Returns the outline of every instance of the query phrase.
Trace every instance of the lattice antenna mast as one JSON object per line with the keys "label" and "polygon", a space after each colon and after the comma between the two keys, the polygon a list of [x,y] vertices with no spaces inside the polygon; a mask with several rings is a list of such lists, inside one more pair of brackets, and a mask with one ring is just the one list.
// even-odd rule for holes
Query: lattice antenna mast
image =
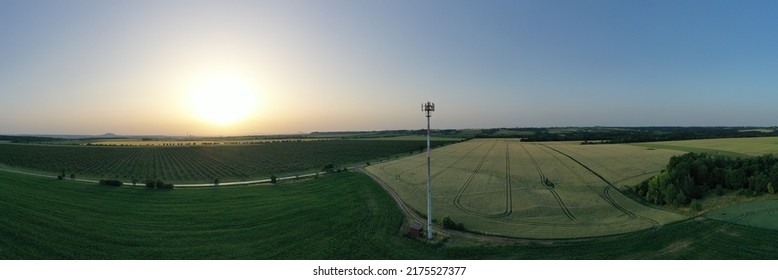
{"label": "lattice antenna mast", "polygon": [[430,137],[431,131],[430,126],[430,122],[431,112],[435,110],[435,104],[431,102],[422,103],[422,111],[424,111],[427,119],[427,227],[428,239],[431,240],[433,239],[432,221],[432,217],[431,180],[431,161],[430,156],[431,152]]}

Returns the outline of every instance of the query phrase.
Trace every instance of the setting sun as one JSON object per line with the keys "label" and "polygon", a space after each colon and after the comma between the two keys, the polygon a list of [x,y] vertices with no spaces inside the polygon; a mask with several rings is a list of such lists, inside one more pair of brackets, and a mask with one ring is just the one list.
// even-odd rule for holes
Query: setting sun
{"label": "setting sun", "polygon": [[256,104],[256,90],[251,87],[246,83],[238,79],[227,76],[208,78],[195,87],[191,94],[191,110],[199,117],[204,120],[215,124],[224,125],[231,124],[244,119],[250,115],[254,109]]}

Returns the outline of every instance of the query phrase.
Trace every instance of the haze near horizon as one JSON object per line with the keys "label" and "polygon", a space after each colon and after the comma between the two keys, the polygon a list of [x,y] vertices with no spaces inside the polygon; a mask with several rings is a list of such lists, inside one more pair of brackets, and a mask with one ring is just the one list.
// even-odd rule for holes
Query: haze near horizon
{"label": "haze near horizon", "polygon": [[426,125],[419,103],[434,101],[433,127],[444,128],[558,126],[776,126],[778,97],[778,36],[775,32],[778,3],[766,1],[615,1],[595,1],[51,1],[0,1],[0,134],[47,134],[224,135],[271,134],[319,131],[417,129]]}

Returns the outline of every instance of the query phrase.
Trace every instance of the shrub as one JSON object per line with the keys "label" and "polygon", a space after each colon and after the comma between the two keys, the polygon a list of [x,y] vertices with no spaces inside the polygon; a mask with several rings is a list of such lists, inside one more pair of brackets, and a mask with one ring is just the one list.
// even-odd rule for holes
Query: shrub
{"label": "shrub", "polygon": [[122,182],[118,180],[100,180],[99,183],[101,185],[116,186],[118,187],[123,185],[123,182]]}
{"label": "shrub", "polygon": [[717,184],[715,191],[716,195],[719,196],[720,196],[724,195],[724,190],[721,184]]}
{"label": "shrub", "polygon": [[702,210],[702,203],[699,201],[693,198],[690,204],[691,209],[698,212]]}
{"label": "shrub", "polygon": [[277,182],[277,176],[273,175],[271,175],[270,178],[270,180],[272,184],[276,184]]}
{"label": "shrub", "polygon": [[154,179],[147,179],[145,183],[146,187],[152,189],[156,188],[159,189],[173,189],[175,185],[171,184],[166,184],[160,179],[152,180]]}
{"label": "shrub", "polygon": [[441,224],[444,228],[449,229],[459,230],[461,231],[465,229],[463,224],[461,223],[457,223],[450,218],[451,217],[446,216],[441,220]]}
{"label": "shrub", "polygon": [[739,189],[737,192],[738,195],[743,196],[755,196],[759,194],[755,191],[752,191],[748,189]]}

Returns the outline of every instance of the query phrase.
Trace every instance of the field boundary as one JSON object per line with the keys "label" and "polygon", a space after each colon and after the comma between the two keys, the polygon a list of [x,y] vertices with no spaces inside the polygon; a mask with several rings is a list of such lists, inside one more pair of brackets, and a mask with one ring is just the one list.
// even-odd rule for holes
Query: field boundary
{"label": "field boundary", "polygon": [[[405,229],[410,227],[410,223],[414,221],[419,224],[426,225],[427,221],[420,215],[403,201],[399,194],[392,189],[387,183],[374,174],[362,168],[356,168],[355,171],[360,172],[368,176],[384,189],[392,198],[403,213],[404,214],[403,225],[398,229],[402,234]],[[447,231],[443,230],[441,227],[434,223],[433,224],[433,228],[437,234],[444,236],[448,236]]]}
{"label": "field boundary", "polygon": [[553,148],[546,145],[540,144],[542,146],[546,148],[554,151],[570,159],[574,162],[578,164],[587,170],[607,184],[605,188],[602,193],[595,190],[593,186],[584,181],[579,175],[573,171],[570,167],[563,163],[563,165],[576,175],[589,189],[593,191],[607,202],[620,211],[628,215],[632,219],[638,218],[646,221],[652,224],[652,227],[656,227],[660,225],[660,223],[652,219],[645,217],[637,215],[631,211],[630,211],[619,204],[614,200],[609,191],[615,187],[612,183],[596,172],[576,159],[569,155],[565,153]]}
{"label": "field boundary", "polygon": [[511,177],[510,158],[510,151],[509,146],[510,146],[508,142],[506,142],[506,154],[505,152],[506,170],[506,212],[505,216],[508,216],[512,214],[513,210],[512,185]]}
{"label": "field boundary", "polygon": [[[242,181],[226,182],[216,185],[212,183],[177,184],[174,184],[175,188],[192,188],[211,187],[234,186],[252,185],[257,184],[271,183],[271,179],[259,179],[261,180]],[[309,178],[329,174],[326,172],[318,172],[314,173],[311,173],[277,178],[277,181],[286,181]],[[39,177],[57,179],[57,176],[6,168],[0,168],[0,171],[22,174]],[[84,183],[99,184],[99,180],[79,179],[73,179],[65,177],[62,180],[78,182]],[[141,184],[134,186],[130,183],[124,183],[124,187],[146,187]],[[360,166],[355,166],[351,167],[347,167],[346,170],[352,170],[362,167]]]}

